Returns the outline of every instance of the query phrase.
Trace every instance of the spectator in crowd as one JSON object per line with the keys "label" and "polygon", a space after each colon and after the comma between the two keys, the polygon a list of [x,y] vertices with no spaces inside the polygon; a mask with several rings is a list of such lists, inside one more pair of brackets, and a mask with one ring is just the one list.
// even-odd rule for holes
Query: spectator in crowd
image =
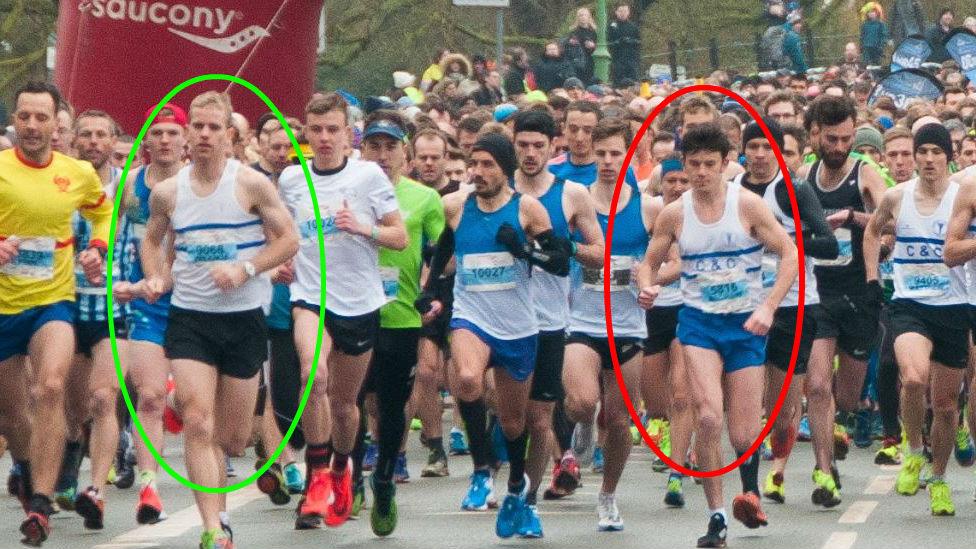
{"label": "spectator in crowd", "polygon": [[519,97],[525,94],[530,88],[528,81],[530,74],[530,70],[528,56],[525,50],[519,47],[515,47],[510,49],[508,53],[507,71],[504,76],[503,89],[506,98],[511,101],[517,101]]}
{"label": "spectator in crowd", "polygon": [[964,20],[963,26],[976,35],[976,17],[970,16]]}
{"label": "spectator in crowd", "polygon": [[451,52],[446,48],[438,48],[435,53],[432,62],[422,74],[420,89],[423,93],[430,91],[433,86],[443,78],[443,74],[440,65],[446,56]]}
{"label": "spectator in crowd", "polygon": [[592,84],[594,67],[592,55],[596,47],[596,27],[589,9],[584,7],[577,10],[575,26],[564,39],[563,44],[564,57],[572,64],[576,75],[584,84]]}
{"label": "spectator in crowd", "polygon": [[803,22],[799,13],[793,13],[788,17],[785,27],[786,32],[783,41],[783,50],[784,54],[791,62],[791,69],[797,73],[807,73],[808,67],[803,51],[801,34]]}
{"label": "spectator in crowd", "polygon": [[928,61],[934,63],[942,63],[950,59],[950,56],[944,45],[944,39],[954,27],[954,13],[951,8],[945,7],[941,9],[938,21],[928,28],[925,34],[926,39],[931,47],[932,51]]}
{"label": "spectator in crowd", "polygon": [[536,82],[539,89],[547,93],[554,89],[559,87],[569,78],[575,76],[575,71],[572,65],[564,56],[559,43],[555,41],[551,41],[545,45],[545,50],[542,57],[536,64],[534,70]]}
{"label": "spectator in crowd", "polygon": [[857,44],[853,42],[849,42],[845,45],[845,49],[842,61],[839,65],[842,72],[852,70],[856,74],[861,72],[866,68],[866,64],[862,60],[861,53]]}
{"label": "spectator in crowd", "polygon": [[611,72],[611,77],[615,85],[625,80],[633,82],[640,80],[640,55],[641,49],[640,34],[638,26],[630,20],[631,10],[629,4],[619,4],[615,11],[614,20],[609,24],[607,39],[612,61]]}
{"label": "spectator in crowd", "polygon": [[863,20],[860,36],[860,43],[864,63],[868,65],[880,65],[885,47],[890,39],[888,27],[882,18],[883,10],[877,2],[868,2],[861,11]]}

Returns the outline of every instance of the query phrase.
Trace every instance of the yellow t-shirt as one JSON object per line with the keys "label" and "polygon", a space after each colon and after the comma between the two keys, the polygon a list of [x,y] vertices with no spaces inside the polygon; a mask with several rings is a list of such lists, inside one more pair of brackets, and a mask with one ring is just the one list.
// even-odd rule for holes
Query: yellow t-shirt
{"label": "yellow t-shirt", "polygon": [[443,72],[438,64],[434,63],[429,66],[424,72],[421,79],[423,81],[427,81],[435,83],[443,79]]}
{"label": "yellow t-shirt", "polygon": [[22,157],[16,148],[0,152],[0,240],[13,237],[19,241],[19,254],[13,261],[0,267],[0,314],[16,314],[31,308],[75,299],[74,242],[71,220],[73,212],[77,211],[92,223],[91,246],[106,247],[109,236],[113,206],[104,193],[101,180],[91,164],[55,152],[47,165],[37,165]]}

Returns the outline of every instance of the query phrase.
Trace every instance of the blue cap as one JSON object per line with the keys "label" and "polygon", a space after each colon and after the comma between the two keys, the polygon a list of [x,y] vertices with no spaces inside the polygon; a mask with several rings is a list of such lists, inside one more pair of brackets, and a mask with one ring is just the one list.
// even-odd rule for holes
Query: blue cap
{"label": "blue cap", "polygon": [[504,122],[518,111],[518,107],[516,105],[509,103],[504,103],[497,106],[494,110],[494,118],[495,122],[502,123]]}
{"label": "blue cap", "polygon": [[381,119],[374,122],[365,129],[362,139],[365,140],[376,135],[385,135],[401,142],[405,137],[405,134],[399,126],[388,120],[383,120]]}
{"label": "blue cap", "polygon": [[888,116],[879,116],[876,121],[886,131],[894,126],[894,121]]}
{"label": "blue cap", "polygon": [[683,162],[679,159],[666,159],[661,162],[661,176],[662,178],[670,172],[675,171],[683,171]]}

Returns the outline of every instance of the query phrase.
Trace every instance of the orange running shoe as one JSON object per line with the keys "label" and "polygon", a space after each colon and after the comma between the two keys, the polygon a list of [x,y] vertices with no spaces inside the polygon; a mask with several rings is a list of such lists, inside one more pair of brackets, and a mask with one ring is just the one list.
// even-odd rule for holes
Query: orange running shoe
{"label": "orange running shoe", "polygon": [[151,484],[141,488],[137,510],[136,520],[140,524],[154,524],[159,522],[165,518],[161,501],[155,488]]}
{"label": "orange running shoe", "polygon": [[325,467],[314,469],[311,474],[305,496],[300,502],[297,513],[296,526],[298,530],[319,528],[323,519],[326,515],[332,490],[332,483],[330,470]]}
{"label": "orange running shoe", "polygon": [[351,471],[348,465],[343,472],[336,472],[334,471],[330,473],[332,486],[332,497],[329,502],[325,519],[326,525],[330,527],[338,527],[345,523],[348,519],[351,512],[353,500],[351,481]]}
{"label": "orange running shoe", "polygon": [[762,511],[759,499],[757,495],[751,492],[737,495],[733,500],[733,516],[748,528],[755,529],[768,524],[767,518],[766,514]]}

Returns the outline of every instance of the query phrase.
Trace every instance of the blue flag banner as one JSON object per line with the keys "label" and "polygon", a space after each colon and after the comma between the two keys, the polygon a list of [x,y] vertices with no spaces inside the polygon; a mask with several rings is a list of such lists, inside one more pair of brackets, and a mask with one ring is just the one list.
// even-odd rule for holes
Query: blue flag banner
{"label": "blue flag banner", "polygon": [[912,68],[919,68],[931,54],[931,48],[927,41],[920,35],[915,34],[908,37],[903,40],[892,54],[891,65],[891,72]]}
{"label": "blue flag banner", "polygon": [[904,109],[912,99],[925,99],[933,102],[943,94],[943,85],[931,74],[919,69],[904,69],[890,74],[881,80],[872,91],[868,100],[869,105],[873,105],[880,96],[888,96],[893,99],[897,108]]}
{"label": "blue flag banner", "polygon": [[963,28],[959,28],[952,31],[946,38],[944,42],[947,50],[951,56],[959,65],[962,71],[970,81],[976,81],[976,35],[967,29]]}

